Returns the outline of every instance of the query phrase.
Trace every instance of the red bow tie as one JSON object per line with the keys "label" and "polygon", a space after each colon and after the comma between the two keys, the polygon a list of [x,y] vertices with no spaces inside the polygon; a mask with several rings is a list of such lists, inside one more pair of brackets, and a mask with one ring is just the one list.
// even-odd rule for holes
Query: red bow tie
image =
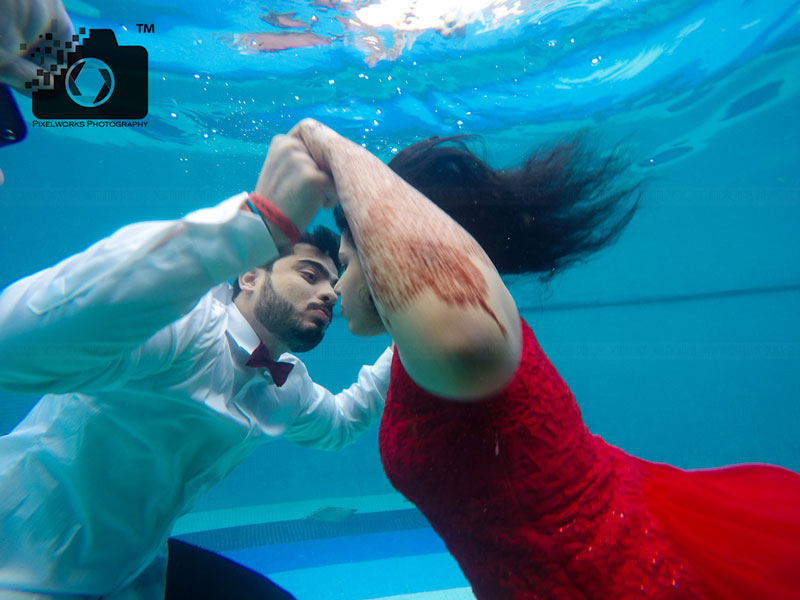
{"label": "red bow tie", "polygon": [[293,363],[273,361],[268,350],[263,343],[259,343],[258,347],[252,352],[245,365],[256,368],[266,367],[270,372],[274,383],[279,387],[283,385],[294,366]]}

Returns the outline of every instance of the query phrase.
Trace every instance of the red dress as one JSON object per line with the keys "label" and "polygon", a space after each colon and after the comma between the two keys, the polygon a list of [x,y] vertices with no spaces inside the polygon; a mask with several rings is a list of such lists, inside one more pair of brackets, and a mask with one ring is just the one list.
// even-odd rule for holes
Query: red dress
{"label": "red dress", "polygon": [[753,465],[690,472],[633,457],[588,432],[573,395],[541,350],[524,320],[522,362],[512,382],[492,399],[477,403],[456,403],[429,394],[412,382],[395,353],[386,405],[380,429],[380,449],[384,468],[392,484],[418,507],[449,548],[480,600],[674,598],[751,600],[800,598],[800,475],[778,467]]}

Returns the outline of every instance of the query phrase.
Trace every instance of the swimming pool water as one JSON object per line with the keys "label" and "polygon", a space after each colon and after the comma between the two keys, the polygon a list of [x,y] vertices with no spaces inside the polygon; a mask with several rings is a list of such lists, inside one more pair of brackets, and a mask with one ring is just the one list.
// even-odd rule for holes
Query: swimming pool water
{"label": "swimming pool water", "polygon": [[[800,318],[800,265],[796,234],[800,227],[800,1],[656,0],[428,2],[403,26],[388,2],[360,0],[349,2],[192,2],[177,0],[161,3],[78,0],[65,2],[77,26],[112,29],[121,45],[143,45],[149,53],[149,111],[144,128],[94,129],[35,127],[28,99],[17,97],[30,131],[25,142],[0,149],[0,165],[7,179],[0,189],[0,286],[49,265],[129,222],[176,217],[252,186],[271,138],[305,117],[317,118],[387,160],[400,148],[431,134],[480,133],[491,164],[508,166],[533,149],[585,129],[601,150],[620,142],[628,149],[635,174],[648,179],[640,211],[616,245],[546,285],[520,277],[508,284],[542,346],[576,395],[589,428],[635,455],[691,468],[739,462],[772,462],[800,471]],[[260,448],[179,522],[176,533],[270,575],[301,599],[471,598],[465,579],[420,515],[385,480],[378,456],[376,427],[349,448],[332,454],[301,449],[280,441]],[[333,390],[349,385],[361,364],[375,359],[389,339],[354,340],[337,316],[323,345],[303,357],[315,379]],[[0,393],[0,430],[10,431],[37,399]],[[276,35],[307,30],[276,19],[291,12],[318,38],[296,38],[297,47],[265,51]],[[154,33],[138,33],[135,23],[153,23]]]}

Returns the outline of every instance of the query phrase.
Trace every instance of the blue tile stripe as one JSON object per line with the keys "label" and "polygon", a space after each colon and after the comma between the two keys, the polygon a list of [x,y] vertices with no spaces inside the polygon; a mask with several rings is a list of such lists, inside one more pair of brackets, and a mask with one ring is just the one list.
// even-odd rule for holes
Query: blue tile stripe
{"label": "blue tile stripe", "polygon": [[447,554],[429,554],[420,556],[398,557],[387,560],[366,561],[273,573],[269,575],[271,579],[289,591],[299,600],[371,600],[394,597],[427,592],[436,597],[440,591],[445,599],[453,589],[461,592],[462,600],[472,597],[463,593],[469,585],[452,557]]}
{"label": "blue tile stripe", "polygon": [[223,552],[224,556],[263,574],[314,568],[346,563],[350,564],[376,560],[446,553],[446,546],[430,528],[399,531],[366,534],[341,538],[319,539],[275,545],[237,549]]}
{"label": "blue tile stripe", "polygon": [[176,536],[182,540],[218,552],[225,552],[238,549],[258,547],[329,538],[340,538],[375,533],[430,528],[427,520],[415,509],[393,511],[362,513],[355,513],[338,522],[321,521],[309,519],[289,520],[208,530]]}

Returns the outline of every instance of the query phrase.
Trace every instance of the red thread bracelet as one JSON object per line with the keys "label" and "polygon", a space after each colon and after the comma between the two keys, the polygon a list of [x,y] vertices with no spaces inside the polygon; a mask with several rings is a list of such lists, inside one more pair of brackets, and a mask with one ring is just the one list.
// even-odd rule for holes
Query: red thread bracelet
{"label": "red thread bracelet", "polygon": [[248,198],[250,203],[255,207],[262,218],[277,227],[288,239],[291,245],[297,244],[302,234],[297,227],[276,207],[265,198],[255,192],[251,192]]}

